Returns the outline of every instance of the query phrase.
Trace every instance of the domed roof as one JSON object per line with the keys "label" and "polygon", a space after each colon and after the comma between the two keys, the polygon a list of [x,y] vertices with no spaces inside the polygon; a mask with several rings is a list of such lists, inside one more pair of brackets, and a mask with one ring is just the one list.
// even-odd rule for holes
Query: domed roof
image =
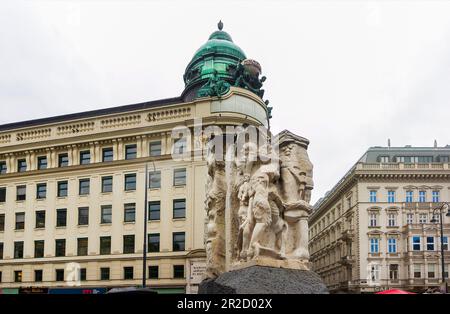
{"label": "domed roof", "polygon": [[184,75],[185,89],[183,93],[190,100],[196,97],[196,92],[200,86],[206,82],[210,78],[215,75],[219,79],[230,81],[233,77],[233,73],[239,63],[247,57],[242,49],[235,44],[229,34],[222,30],[223,23],[219,22],[218,27],[219,29],[210,35],[207,42],[200,47],[195,53],[187,67]]}

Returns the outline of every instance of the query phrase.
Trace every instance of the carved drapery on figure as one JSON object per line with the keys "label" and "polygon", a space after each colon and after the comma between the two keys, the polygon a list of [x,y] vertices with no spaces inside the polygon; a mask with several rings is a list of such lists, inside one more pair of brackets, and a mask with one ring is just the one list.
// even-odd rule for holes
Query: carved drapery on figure
{"label": "carved drapery on figure", "polygon": [[308,218],[311,208],[309,204],[313,182],[312,177],[313,167],[307,154],[308,140],[285,131],[270,139],[263,139],[259,133],[259,144],[245,139],[240,146],[239,137],[246,134],[245,129],[226,150],[225,156],[219,155],[210,143],[207,156],[208,172],[207,196],[206,203],[207,217],[205,238],[207,253],[207,277],[213,278],[226,271],[252,265],[272,266],[299,269],[308,269],[309,254],[308,249]]}

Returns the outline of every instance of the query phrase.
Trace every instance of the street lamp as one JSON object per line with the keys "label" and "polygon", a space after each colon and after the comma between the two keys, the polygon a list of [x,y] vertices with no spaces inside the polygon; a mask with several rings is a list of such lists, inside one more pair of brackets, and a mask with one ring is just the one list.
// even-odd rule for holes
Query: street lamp
{"label": "street lamp", "polygon": [[430,222],[432,223],[436,223],[438,222],[436,218],[436,212],[439,212],[440,231],[441,247],[441,256],[442,278],[442,289],[444,293],[447,293],[447,287],[445,275],[445,268],[444,247],[444,242],[443,221],[443,211],[446,206],[447,210],[446,216],[450,218],[450,203],[444,203],[439,207],[434,209],[433,212],[433,217]]}

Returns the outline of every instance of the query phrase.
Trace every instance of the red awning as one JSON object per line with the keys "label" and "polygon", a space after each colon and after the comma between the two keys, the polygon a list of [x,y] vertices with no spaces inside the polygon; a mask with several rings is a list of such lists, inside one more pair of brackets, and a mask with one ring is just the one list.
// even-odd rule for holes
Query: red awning
{"label": "red awning", "polygon": [[394,289],[389,289],[391,290],[380,291],[382,292],[378,292],[375,294],[417,294],[415,293],[402,290]]}

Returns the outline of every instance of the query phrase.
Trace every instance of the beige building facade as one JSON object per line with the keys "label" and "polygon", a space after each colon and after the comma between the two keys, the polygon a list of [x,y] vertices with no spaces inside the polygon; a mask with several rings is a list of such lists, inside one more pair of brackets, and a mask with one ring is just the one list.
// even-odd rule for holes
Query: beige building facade
{"label": "beige building facade", "polygon": [[[259,95],[244,88],[231,86],[219,95],[200,95],[196,91],[209,80],[198,80],[201,84],[194,85],[196,69],[191,76],[185,75],[186,89],[180,97],[62,116],[9,124],[0,127],[0,287],[5,293],[29,287],[38,288],[106,288],[141,285],[143,269],[145,192],[148,198],[148,261],[146,267],[148,285],[162,293],[179,292],[194,293],[206,267],[204,247],[206,164],[202,156],[206,139],[204,134],[195,134],[194,126],[203,130],[209,126],[268,125],[269,110]],[[230,36],[220,29],[210,36],[215,36],[204,53],[197,52],[192,62],[198,67],[198,63],[208,57],[210,63],[224,46],[231,53],[237,49]],[[172,130],[181,126],[194,136],[185,137]],[[145,166],[149,169],[149,190],[145,189]],[[174,158],[174,152],[183,154],[184,158]]]}
{"label": "beige building facade", "polygon": [[[409,147],[398,148],[390,147],[371,147],[348,173],[321,199],[316,203],[309,222],[310,228],[310,252],[314,270],[323,278],[331,292],[370,293],[386,289],[397,288],[419,292],[440,286],[442,276],[440,254],[441,244],[440,224],[432,221],[433,217],[438,219],[435,209],[450,201],[450,146],[442,147],[419,148]],[[445,272],[447,280],[450,261],[450,252],[448,246],[450,235],[450,218],[446,216],[443,208]]]}

